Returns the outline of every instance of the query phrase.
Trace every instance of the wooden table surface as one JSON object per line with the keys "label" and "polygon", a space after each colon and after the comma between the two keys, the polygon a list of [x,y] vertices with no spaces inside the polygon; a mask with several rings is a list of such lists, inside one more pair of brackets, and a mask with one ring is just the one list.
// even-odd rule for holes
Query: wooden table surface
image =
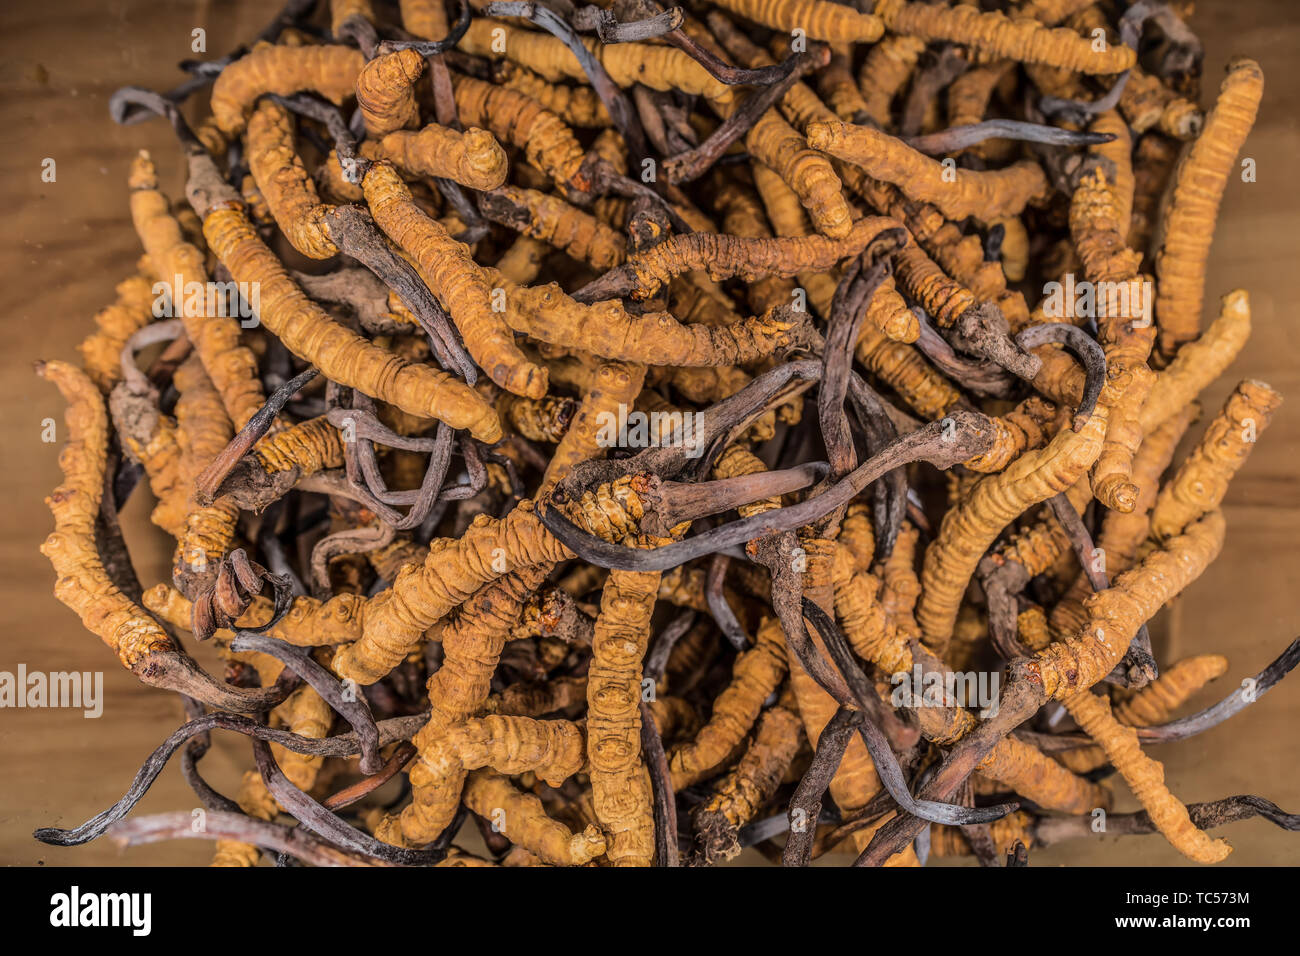
{"label": "wooden table surface", "polygon": [[[141,253],[128,216],[125,178],[135,149],[149,149],[159,163],[169,195],[179,196],[183,177],[174,140],[159,121],[122,129],[107,118],[110,92],[127,83],[163,90],[177,81],[174,63],[190,56],[191,30],[206,28],[209,55],[217,55],[256,33],[274,3],[122,0],[9,1],[0,15],[0,128],[10,131],[0,164],[6,219],[0,263],[11,298],[2,325],[10,341],[0,352],[0,418],[4,452],[0,494],[0,671],[103,671],[104,717],[87,720],[76,710],[0,710],[0,862],[12,864],[204,865],[211,845],[194,839],[120,850],[103,840],[73,850],[43,846],[30,837],[35,826],[75,826],[118,800],[144,759],[182,719],[175,697],[140,686],[51,594],[54,574],[37,549],[53,523],[41,501],[58,482],[57,445],[41,442],[42,419],[62,420],[63,405],[55,389],[32,375],[34,358],[77,359],[74,347]],[[1206,99],[1212,96],[1229,55],[1248,54],[1262,63],[1268,82],[1259,121],[1242,154],[1257,159],[1258,182],[1230,180],[1213,246],[1205,313],[1212,318],[1218,295],[1238,286],[1250,291],[1254,314],[1254,335],[1224,381],[1207,391],[1203,404],[1213,411],[1240,378],[1263,379],[1289,396],[1226,498],[1228,540],[1219,561],[1165,614],[1160,660],[1216,651],[1230,658],[1230,673],[1196,701],[1205,705],[1266,664],[1300,631],[1300,485],[1294,478],[1300,434],[1300,375],[1295,328],[1300,288],[1299,204],[1294,159],[1299,153],[1300,33],[1290,0],[1203,0],[1192,24],[1206,44]],[[1226,725],[1182,743],[1152,748],[1174,792],[1189,802],[1257,792],[1293,812],[1300,809],[1300,679],[1293,678]],[[1032,864],[1177,864],[1185,862],[1159,838],[1099,838],[1032,853]],[[122,517],[128,542],[145,587],[170,577],[170,547],[147,519],[152,503],[146,490],[133,495]],[[1255,819],[1221,829],[1236,849],[1225,865],[1300,863],[1300,839]],[[202,766],[208,781],[230,795],[252,758],[244,738],[220,733]],[[172,762],[134,813],[192,810],[197,802]],[[41,181],[42,160],[56,160],[56,182]],[[1119,810],[1135,806],[1121,783],[1117,788]]]}

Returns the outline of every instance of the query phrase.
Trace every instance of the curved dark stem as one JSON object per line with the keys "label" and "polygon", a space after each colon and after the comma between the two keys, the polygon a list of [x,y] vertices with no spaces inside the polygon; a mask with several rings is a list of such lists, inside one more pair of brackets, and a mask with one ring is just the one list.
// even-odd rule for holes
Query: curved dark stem
{"label": "curved dark stem", "polygon": [[[257,768],[270,792],[284,809],[298,820],[302,827],[317,835],[344,852],[369,856],[394,865],[411,866],[431,865],[440,862],[446,855],[445,850],[416,850],[392,846],[352,827],[301,790],[286,777],[276,762],[267,743],[259,739],[253,739],[253,749]],[[381,765],[377,765],[372,772],[377,771]]]}
{"label": "curved dark stem", "polygon": [[212,585],[194,597],[191,612],[191,630],[197,641],[209,640],[218,628],[232,628],[247,609],[253,597],[261,593],[264,581],[272,586],[274,596],[272,618],[263,625],[244,629],[256,633],[265,633],[281,620],[291,607],[293,596],[291,584],[288,578],[273,574],[261,565],[251,561],[242,548],[236,548],[224,557]]}
{"label": "curved dark stem", "polygon": [[269,430],[274,421],[292,397],[316,377],[320,373],[313,366],[308,368],[273,392],[262,406],[195,480],[195,497],[202,505],[210,505],[217,495],[223,482],[237,464]]}
{"label": "curved dark stem", "polygon": [[[383,521],[395,530],[405,530],[421,526],[440,496],[445,497],[442,487],[449,465],[454,431],[444,423],[439,422],[434,438],[409,439],[395,434],[382,425],[374,415],[362,408],[334,409],[327,413],[330,421],[338,427],[355,428],[356,441],[344,443],[346,473],[357,499],[365,503]],[[378,440],[394,448],[431,453],[419,490],[392,492],[388,491],[378,467],[372,442]],[[404,516],[390,506],[410,504],[410,508]]]}
{"label": "curved dark stem", "polygon": [[710,562],[706,580],[706,599],[712,616],[729,643],[739,652],[750,646],[748,637],[727,600],[724,586],[727,569],[731,559],[727,555],[716,554]]}
{"label": "curved dark stem", "polygon": [[854,348],[871,299],[881,284],[892,272],[891,256],[907,242],[907,234],[901,227],[885,230],[871,240],[861,254],[847,266],[833,298],[823,352],[823,374],[818,393],[818,420],[830,467],[828,481],[838,481],[856,466],[856,454],[844,409],[844,403],[851,375]]}
{"label": "curved dark stem", "polygon": [[289,111],[321,123],[325,126],[334,143],[343,177],[348,183],[360,185],[371,162],[358,155],[357,143],[339,109],[316,94],[299,93],[291,96],[269,94],[272,100]]}
{"label": "curved dark stem", "polygon": [[1105,353],[1099,344],[1084,331],[1069,323],[1046,323],[1025,328],[1014,339],[1022,348],[1029,349],[1049,343],[1058,342],[1079,359],[1085,370],[1086,378],[1082,396],[1072,422],[1073,431],[1079,432],[1089,420],[1106,379],[1106,364]]}
{"label": "curved dark stem", "polygon": [[1115,140],[1115,135],[1064,129],[1037,123],[1003,119],[993,119],[971,124],[961,125],[925,135],[901,137],[902,141],[923,154],[935,155],[959,151],[986,140],[994,138],[1076,148],[1102,144]]}
{"label": "curved dark stem", "polygon": [[139,87],[128,86],[117,89],[109,98],[109,113],[114,122],[124,126],[128,121],[128,107],[136,106],[156,115],[167,119],[176,135],[186,149],[205,151],[201,143],[195,135],[176,104],[156,92]]}
{"label": "curved dark stem", "polygon": [[791,799],[788,815],[790,834],[783,849],[782,866],[803,867],[809,864],[824,796],[862,717],[860,712],[841,706],[819,735],[812,761],[799,783]]}
{"label": "curved dark stem", "polygon": [[[125,795],[113,806],[73,829],[41,828],[33,832],[34,838],[49,845],[66,846],[81,845],[102,835],[110,825],[125,816],[145,795],[172,755],[191,739],[207,734],[214,729],[232,730],[245,735],[272,742],[294,752],[311,756],[347,757],[359,754],[361,747],[357,735],[352,733],[321,739],[306,738],[290,732],[268,728],[262,723],[245,716],[227,713],[211,713],[187,722],[171,734],[145,761]],[[400,740],[409,740],[428,719],[426,713],[386,720],[379,723],[380,746]]]}
{"label": "curved dark stem", "polygon": [[[1037,106],[1041,113],[1050,118],[1057,118],[1079,125],[1087,125],[1097,115],[1115,108],[1126,86],[1131,70],[1126,70],[1119,74],[1109,91],[1097,100],[1085,101],[1046,96],[1040,97]],[[1040,139],[1032,142],[1046,142]]]}
{"label": "curved dark stem", "polygon": [[478,371],[465,349],[452,322],[411,264],[395,252],[375,224],[368,210],[361,206],[350,204],[336,207],[326,215],[330,237],[342,251],[361,262],[397,294],[412,312],[427,335],[434,353],[443,368],[455,372],[471,385],[477,381]]}
{"label": "curved dark stem", "polygon": [[660,867],[680,867],[677,835],[677,816],[674,792],[663,743],[652,712],[643,699],[639,704],[641,720],[640,740],[651,780],[654,802],[656,856]]}
{"label": "curved dark stem", "polygon": [[933,327],[923,309],[917,307],[912,310],[918,319],[920,333],[915,345],[937,369],[966,389],[980,396],[1004,399],[1010,398],[1019,385],[1019,380],[997,364],[986,360],[973,360],[960,355]]}
{"label": "curved dark stem", "polygon": [[1013,812],[1020,805],[1013,803],[981,808],[970,808],[939,802],[914,799],[888,739],[880,727],[880,720],[885,717],[896,719],[880,700],[872,684],[855,660],[843,634],[827,613],[814,602],[805,597],[802,602],[802,613],[816,628],[835,664],[844,678],[863,717],[856,729],[871,756],[882,784],[901,809],[923,820],[951,825],[965,825],[991,822]]}
{"label": "curved dark stem", "polygon": [[642,675],[657,684],[661,682],[673,647],[690,629],[695,623],[696,613],[693,609],[685,608],[656,637],[646,657]]}
{"label": "curved dark stem", "polygon": [[680,28],[685,15],[680,7],[673,7],[645,18],[620,22],[614,12],[592,5],[577,8],[570,18],[573,28],[580,32],[595,32],[602,43],[639,42],[660,37]]}
{"label": "curved dark stem", "polygon": [[664,173],[670,184],[682,184],[697,179],[715,165],[732,144],[744,136],[765,113],[779,102],[794,84],[811,71],[829,62],[830,55],[829,48],[819,45],[812,50],[792,55],[785,60],[781,67],[790,67],[783,76],[774,83],[750,94],[732,114],[697,147],[666,159],[663,164]]}
{"label": "curved dark stem", "polygon": [[[1059,493],[1048,500],[1049,507],[1065,531],[1080,564],[1094,591],[1109,589],[1110,583],[1105,572],[1097,569],[1094,564],[1094,542],[1086,526],[1065,493]],[[1117,668],[1126,678],[1125,686],[1136,689],[1147,685],[1159,676],[1159,669],[1152,652],[1149,634],[1145,622],[1136,633]]]}
{"label": "curved dark stem", "polygon": [[1252,678],[1247,686],[1237,689],[1222,701],[1196,714],[1158,726],[1136,728],[1139,740],[1164,743],[1185,739],[1205,731],[1235,715],[1257,701],[1300,663],[1300,638],[1296,638],[1268,667]]}
{"label": "curved dark stem", "polygon": [[[700,45],[683,30],[666,36],[667,41],[689,55],[717,80],[728,85],[768,86],[781,82],[795,67],[795,58],[802,54],[793,54],[781,62],[760,68],[748,69],[734,67],[721,60],[705,47]],[[714,11],[708,17],[710,30],[714,28],[713,18],[722,15]]]}
{"label": "curved dark stem", "polygon": [[276,658],[305,681],[338,713],[346,720],[356,733],[361,745],[360,769],[366,774],[375,774],[384,766],[379,754],[379,732],[364,695],[353,684],[349,689],[312,658],[307,650],[267,636],[241,630],[230,645],[232,651],[250,650],[265,653]]}
{"label": "curved dark stem", "polygon": [[322,806],[331,811],[337,811],[358,802],[380,787],[403,769],[418,753],[417,748],[409,742],[403,742],[394,751],[379,772],[335,793],[325,800]]}
{"label": "curved dark stem", "polygon": [[548,530],[581,558],[602,567],[629,570],[666,570],[690,560],[780,532],[790,531],[811,523],[848,502],[877,478],[909,462],[924,460],[943,470],[989,449],[994,431],[986,418],[980,414],[957,409],[941,422],[932,422],[894,442],[819,495],[795,505],[732,522],[680,542],[653,549],[632,549],[609,543],[580,529],[549,503],[540,509],[539,517]]}
{"label": "curved dark stem", "polygon": [[452,25],[447,36],[441,40],[433,41],[417,40],[413,41],[399,40],[386,40],[378,46],[377,55],[382,55],[404,49],[412,49],[421,55],[427,57],[440,55],[454,49],[467,31],[471,22],[471,8],[468,0],[459,0],[459,12],[457,20]]}
{"label": "curved dark stem", "polygon": [[[684,442],[648,448],[627,459],[593,461],[577,464],[559,485],[559,491],[571,499],[580,498],[584,490],[635,472],[653,473],[663,478],[675,478],[684,472],[696,478],[707,474],[714,456],[766,411],[794,383],[812,383],[820,379],[822,365],[819,360],[808,359],[787,362],[757,376],[737,393],[700,411],[694,450],[686,448]],[[702,448],[706,451],[694,458],[689,456]]]}
{"label": "curved dark stem", "polygon": [[[1287,831],[1300,831],[1300,814],[1289,814],[1267,799],[1254,795],[1237,795],[1220,800],[1186,805],[1193,826],[1202,829],[1209,829],[1237,821],[1260,817]],[[1086,817],[1053,816],[1040,818],[1034,826],[1034,840],[1037,845],[1049,846],[1070,839],[1097,837],[1091,828],[1091,820]],[[1106,822],[1106,837],[1152,834],[1158,831],[1146,811],[1126,814],[1108,814]]]}
{"label": "curved dark stem", "polygon": [[379,43],[379,35],[374,25],[364,17],[359,15],[353,15],[346,18],[339,26],[335,35],[335,39],[340,42],[353,41],[368,60],[374,59],[377,55]]}
{"label": "curved dark stem", "polygon": [[[885,474],[873,489],[873,508],[875,516],[876,540],[875,559],[882,562],[892,553],[907,507],[908,490],[906,468],[900,467]],[[878,454],[898,437],[898,430],[886,409],[884,401],[856,372],[852,371],[849,380],[849,403],[859,427],[863,434],[866,453],[872,456]]]}
{"label": "curved dark stem", "polygon": [[253,819],[242,814],[219,812],[207,813],[204,830],[194,831],[190,813],[181,811],[148,816],[114,826],[109,837],[123,846],[173,839],[231,840],[251,844],[292,857],[314,866],[365,866],[388,865],[377,856],[342,851],[301,828]]}

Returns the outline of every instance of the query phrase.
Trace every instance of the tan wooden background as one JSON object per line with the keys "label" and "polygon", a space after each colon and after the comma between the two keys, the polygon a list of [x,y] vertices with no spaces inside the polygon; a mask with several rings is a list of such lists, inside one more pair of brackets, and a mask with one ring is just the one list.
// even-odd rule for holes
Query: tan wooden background
{"label": "tan wooden background", "polygon": [[[76,359],[74,347],[140,254],[127,212],[125,173],[136,148],[152,150],[173,196],[180,194],[181,170],[173,140],[160,122],[120,129],[105,111],[109,93],[124,83],[163,89],[177,81],[174,63],[191,55],[191,29],[205,27],[210,55],[219,55],[255,33],[277,3],[116,0],[8,0],[0,16],[0,124],[6,144],[0,156],[3,221],[0,250],[5,305],[0,322],[0,449],[0,670],[102,670],[105,675],[105,716],[92,721],[71,710],[0,710],[0,864],[204,864],[211,845],[182,840],[120,852],[103,840],[75,850],[44,847],[29,836],[37,825],[76,825],[119,799],[144,757],[182,720],[175,697],[141,687],[51,594],[54,574],[36,548],[52,526],[41,500],[58,483],[57,446],[40,442],[41,420],[63,416],[57,391],[31,374],[35,358]],[[1215,89],[1229,55],[1246,53],[1261,61],[1268,80],[1261,119],[1244,152],[1258,161],[1257,183],[1230,182],[1215,240],[1206,311],[1212,315],[1217,295],[1238,285],[1252,292],[1256,332],[1226,381],[1208,391],[1206,405],[1216,409],[1234,381],[1248,377],[1266,380],[1290,396],[1226,500],[1229,534],[1222,557],[1170,613],[1161,660],[1214,650],[1230,657],[1230,675],[1197,703],[1226,694],[1226,685],[1258,671],[1300,630],[1299,485],[1295,480],[1300,424],[1300,378],[1295,341],[1300,280],[1297,105],[1300,101],[1300,29],[1290,0],[1204,0],[1192,24],[1207,43],[1207,92]],[[1295,678],[1229,724],[1183,743],[1156,748],[1173,790],[1189,802],[1257,792],[1293,811],[1300,809],[1300,678]],[[1182,860],[1157,837],[1079,842],[1032,854],[1033,864],[1177,864]],[[1222,830],[1237,849],[1226,864],[1300,864],[1300,837],[1252,820]],[[161,533],[148,524],[148,491],[133,495],[123,519],[141,579],[146,586],[169,577],[169,552]],[[215,787],[231,795],[251,757],[244,738],[219,734],[202,770]],[[189,810],[197,804],[173,762],[135,813]],[[41,162],[47,156],[57,162],[57,182],[41,182]],[[1121,784],[1120,807],[1133,807]]]}

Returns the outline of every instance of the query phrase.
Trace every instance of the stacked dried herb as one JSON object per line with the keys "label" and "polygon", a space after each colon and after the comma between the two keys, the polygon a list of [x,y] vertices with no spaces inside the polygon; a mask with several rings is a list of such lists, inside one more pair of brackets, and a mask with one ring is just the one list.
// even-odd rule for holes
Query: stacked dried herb
{"label": "stacked dried herb", "polygon": [[[1176,720],[1172,714],[1230,665],[1217,655],[1164,664],[1154,658],[1145,623],[1205,570],[1223,544],[1222,498],[1281,399],[1264,383],[1242,381],[1179,465],[1174,450],[1199,413],[1196,396],[1231,365],[1250,332],[1247,293],[1228,292],[1217,321],[1200,328],[1212,223],[1263,92],[1258,64],[1236,60],[1207,114],[1198,107],[1201,50],[1177,3],[1022,0],[1011,4],[730,0],[665,9],[648,0],[601,6],[500,2],[448,11],[440,1],[292,3],[254,42],[215,62],[182,64],[192,77],[166,94],[126,87],[111,102],[117,123],[164,117],[175,131],[188,175],[184,201],[160,192],[155,157],[137,156],[127,186],[144,256],[81,348],[85,365],[41,364],[70,404],[53,533],[43,548],[59,575],[56,592],[144,683],[179,693],[188,719],[149,760],[120,804],[77,829],[36,834],[63,846],[111,832],[127,843],[196,835],[217,841],[215,863],[253,866],[265,852],[314,864],[491,865],[456,844],[472,819],[495,861],[510,865],[715,863],[750,845],[791,865],[846,845],[867,865],[918,865],[930,851],[1022,866],[1032,848],[1098,831],[1117,775],[1146,809],[1110,816],[1105,833],[1160,833],[1191,860],[1217,862],[1231,850],[1206,829],[1257,814],[1291,830],[1300,822],[1258,796],[1184,805],[1141,744],[1197,734],[1253,702],[1294,666],[1300,644],[1214,708]],[[117,529],[116,512],[143,479],[158,500],[152,520],[177,542],[173,581],[141,587]],[[197,834],[188,813],[122,820],[175,752],[207,815]],[[214,728],[251,737],[254,757],[234,798],[214,792],[197,769]],[[217,646],[227,672],[209,675],[182,648],[180,633]]]}

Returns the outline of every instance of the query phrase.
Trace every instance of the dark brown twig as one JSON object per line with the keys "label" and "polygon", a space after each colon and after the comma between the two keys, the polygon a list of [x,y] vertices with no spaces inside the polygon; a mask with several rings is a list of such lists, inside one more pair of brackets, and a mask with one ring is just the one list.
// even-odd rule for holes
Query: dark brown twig
{"label": "dark brown twig", "polygon": [[677,816],[675,798],[670,772],[661,737],[652,712],[643,699],[639,704],[641,721],[641,745],[650,775],[654,800],[655,834],[656,854],[660,867],[680,867],[680,861],[677,840]]}

